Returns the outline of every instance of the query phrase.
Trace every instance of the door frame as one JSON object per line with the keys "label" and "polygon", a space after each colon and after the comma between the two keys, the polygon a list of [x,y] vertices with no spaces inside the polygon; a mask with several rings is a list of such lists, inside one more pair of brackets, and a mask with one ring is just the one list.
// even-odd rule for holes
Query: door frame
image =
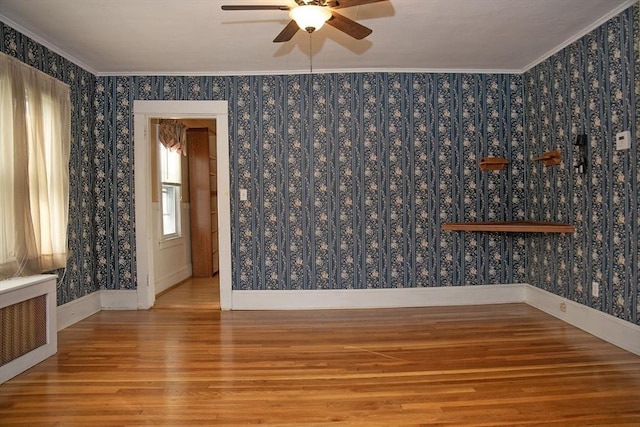
{"label": "door frame", "polygon": [[216,120],[217,146],[218,192],[220,306],[222,310],[232,310],[231,232],[229,146],[228,101],[154,101],[134,100],[133,108],[134,120],[134,162],[136,238],[137,304],[139,309],[150,309],[155,303],[155,280],[153,268],[154,264],[152,245],[153,231],[150,162],[150,146],[148,129],[152,118],[195,118]]}

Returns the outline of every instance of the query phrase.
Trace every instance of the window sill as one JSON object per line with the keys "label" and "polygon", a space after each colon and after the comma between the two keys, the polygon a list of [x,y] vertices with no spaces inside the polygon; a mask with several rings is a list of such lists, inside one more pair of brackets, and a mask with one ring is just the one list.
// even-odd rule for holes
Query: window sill
{"label": "window sill", "polygon": [[177,237],[167,238],[167,239],[159,241],[158,244],[160,249],[164,249],[184,244],[184,240],[185,240],[183,236],[179,236]]}

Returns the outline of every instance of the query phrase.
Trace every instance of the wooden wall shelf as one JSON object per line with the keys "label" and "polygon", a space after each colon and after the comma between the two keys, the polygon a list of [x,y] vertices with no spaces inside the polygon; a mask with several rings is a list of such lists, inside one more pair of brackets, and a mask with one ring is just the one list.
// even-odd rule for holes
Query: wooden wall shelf
{"label": "wooden wall shelf", "polygon": [[575,232],[575,227],[567,223],[557,223],[533,221],[507,221],[503,222],[474,222],[446,223],[442,225],[442,230],[455,231],[502,232],[540,233],[571,233]]}
{"label": "wooden wall shelf", "polygon": [[502,170],[510,163],[505,158],[501,157],[483,157],[479,163],[480,169],[484,171],[489,170]]}
{"label": "wooden wall shelf", "polygon": [[560,150],[554,150],[546,152],[541,156],[533,159],[535,161],[542,161],[545,166],[551,166],[560,164],[562,160],[562,156]]}

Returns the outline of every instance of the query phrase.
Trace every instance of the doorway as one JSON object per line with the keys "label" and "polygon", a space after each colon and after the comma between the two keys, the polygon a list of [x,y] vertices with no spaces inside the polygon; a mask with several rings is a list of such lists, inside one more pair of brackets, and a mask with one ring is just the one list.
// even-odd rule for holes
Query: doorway
{"label": "doorway", "polygon": [[218,186],[217,209],[218,221],[220,306],[222,310],[231,310],[231,235],[228,126],[228,103],[224,101],[134,101],[134,120],[136,215],[136,252],[138,308],[143,309],[153,307],[155,300],[154,253],[152,246],[153,227],[151,197],[151,176],[148,172],[147,166],[150,161],[149,125],[152,118],[210,119],[215,120],[217,136],[216,155]]}

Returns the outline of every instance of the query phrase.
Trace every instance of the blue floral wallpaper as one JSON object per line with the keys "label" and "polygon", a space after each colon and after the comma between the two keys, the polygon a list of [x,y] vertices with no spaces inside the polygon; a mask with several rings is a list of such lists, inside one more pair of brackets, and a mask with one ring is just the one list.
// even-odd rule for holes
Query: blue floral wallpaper
{"label": "blue floral wallpaper", "polygon": [[[564,221],[576,224],[575,236],[558,236],[542,235],[529,238],[526,248],[527,269],[526,282],[554,293],[638,324],[640,308],[639,246],[638,242],[640,217],[640,160],[637,141],[640,118],[640,41],[638,25],[638,8],[634,6],[523,75],[526,106],[526,158],[530,160],[551,149],[561,149],[564,161],[557,167],[545,167],[531,160],[527,164],[528,216],[535,219]],[[577,152],[573,145],[578,134],[586,134],[588,138],[588,166],[585,174],[574,172],[572,164]],[[630,129],[635,141],[631,150],[619,151],[615,149],[615,134]],[[600,287],[600,298],[592,298],[591,285],[594,280]]]}
{"label": "blue floral wallpaper", "polygon": [[513,207],[524,202],[524,183],[509,185],[521,167],[498,173],[481,173],[476,166],[479,158],[488,154],[523,158],[524,117],[521,76],[500,75],[363,73],[314,75],[230,77],[106,77],[99,79],[96,100],[99,110],[96,123],[98,141],[115,141],[95,148],[99,169],[96,186],[101,195],[96,215],[107,228],[96,237],[101,249],[96,275],[116,289],[134,287],[132,187],[132,107],[134,99],[173,100],[228,100],[230,104],[230,128],[232,195],[247,187],[250,195],[248,202],[232,201],[232,257],[235,289],[341,289],[438,286],[523,282],[524,260],[511,254],[524,252],[524,239],[508,240],[498,235],[442,233],[441,223],[472,218],[502,219],[523,218],[525,210]]}
{"label": "blue floral wallpaper", "polygon": [[[229,102],[232,195],[242,188],[249,189],[249,201],[232,200],[232,264],[234,289],[331,289],[452,286],[526,282],[638,324],[638,305],[638,233],[639,167],[636,147],[629,152],[614,152],[610,138],[617,130],[638,128],[638,56],[632,46],[638,35],[636,5],[523,75],[390,73],[363,73],[275,76],[177,76],[95,77],[0,22],[0,49],[70,84],[73,98],[72,199],[70,241],[73,253],[58,289],[59,305],[100,289],[132,289],[136,288],[132,111],[133,100],[225,100]],[[576,235],[539,235],[443,232],[440,227],[444,222],[470,220],[516,220],[526,218],[575,222]],[[587,175],[576,175],[571,166],[575,134],[588,133],[590,165]],[[481,172],[476,163],[486,155],[507,157],[511,165],[503,172]],[[551,148],[561,148],[565,161],[557,168],[544,168],[531,159]],[[602,282],[601,298],[592,301],[588,285],[593,279]]]}
{"label": "blue floral wallpaper", "polygon": [[94,130],[95,126],[95,100],[96,77],[85,70],[0,22],[0,51],[16,58],[62,81],[70,86],[72,109],[72,142],[70,160],[70,187],[69,226],[68,240],[71,251],[67,269],[57,272],[60,278],[57,287],[58,304],[60,305],[96,291],[99,287],[96,281],[95,272],[97,253],[95,238],[100,228],[95,216],[96,198],[94,191],[94,182],[96,174],[96,166],[94,162],[95,140]]}
{"label": "blue floral wallpaper", "polygon": [[95,155],[95,164],[97,169],[94,188],[97,200],[95,212],[95,221],[98,226],[96,234],[96,251],[97,261],[95,273],[97,281],[102,289],[136,289],[135,232],[134,224],[135,212],[133,193],[134,186],[133,167],[133,126],[131,113],[133,105],[133,89],[128,78],[98,78],[95,95],[95,136],[96,140]]}
{"label": "blue floral wallpaper", "polygon": [[476,217],[503,219],[513,218],[513,205],[507,194],[514,193],[522,201],[524,187],[512,189],[510,172],[499,174],[478,173],[477,159],[487,153],[510,156],[516,140],[523,141],[523,103],[520,77],[488,75],[360,74],[282,77],[250,77],[234,79],[227,86],[236,93],[225,98],[232,100],[231,129],[234,167],[233,188],[250,188],[251,200],[234,205],[234,284],[237,289],[315,289],[411,287],[520,282],[525,271],[512,268],[506,243],[498,236],[454,234],[440,231],[442,223]]}

